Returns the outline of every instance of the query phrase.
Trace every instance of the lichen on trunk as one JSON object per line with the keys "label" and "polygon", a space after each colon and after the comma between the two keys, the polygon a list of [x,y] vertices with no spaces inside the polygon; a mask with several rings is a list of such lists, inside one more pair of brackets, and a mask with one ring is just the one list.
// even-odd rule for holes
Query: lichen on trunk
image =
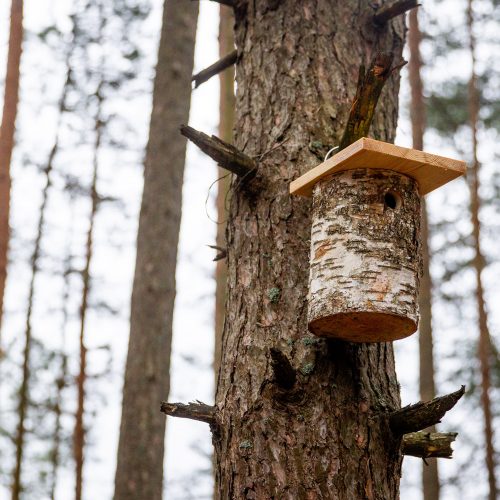
{"label": "lichen on trunk", "polygon": [[[219,427],[215,435],[217,498],[283,498],[396,499],[398,495],[401,458],[399,441],[391,436],[383,414],[401,406],[391,343],[357,344],[315,338],[307,330],[307,304],[311,218],[311,206],[309,200],[289,197],[289,182],[319,163],[329,149],[340,141],[354,93],[360,64],[369,62],[374,50],[394,51],[396,61],[400,58],[404,39],[403,21],[399,17],[380,30],[372,26],[373,8],[366,2],[332,0],[236,1],[236,42],[241,56],[237,65],[236,145],[247,155],[259,158],[259,175],[267,179],[263,189],[252,189],[235,181],[228,223],[228,305],[222,347],[222,361],[216,400]],[[395,134],[399,80],[396,73],[387,83],[371,127],[375,138],[391,142]],[[280,350],[296,371],[296,379],[288,390],[276,383],[270,349]]]}

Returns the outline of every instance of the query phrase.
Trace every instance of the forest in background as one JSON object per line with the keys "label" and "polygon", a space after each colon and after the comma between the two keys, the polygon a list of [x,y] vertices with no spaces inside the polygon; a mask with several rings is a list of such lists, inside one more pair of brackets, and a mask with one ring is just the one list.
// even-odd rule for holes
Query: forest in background
{"label": "forest in background", "polygon": [[[118,437],[138,215],[142,189],[142,164],[147,136],[161,12],[161,2],[87,0],[64,2],[26,2],[16,138],[11,165],[12,178],[9,255],[1,339],[0,386],[0,496],[9,497],[16,460],[16,431],[20,412],[26,335],[31,335],[30,388],[25,398],[26,416],[22,485],[26,498],[66,498],[75,483],[74,444],[78,411],[78,381],[81,376],[81,333],[83,328],[87,366],[84,422],[79,432],[85,432],[83,488],[85,498],[111,498]],[[498,419],[500,371],[497,351],[500,316],[495,305],[500,301],[498,248],[499,224],[498,128],[499,120],[497,55],[499,10],[496,0],[473,0],[473,19],[467,17],[468,2],[429,1],[419,8],[423,82],[427,112],[424,150],[474,163],[474,147],[471,134],[471,61],[470,28],[475,35],[475,87],[477,91],[477,158],[480,165],[481,272],[491,345],[490,368],[493,430]],[[470,193],[465,180],[459,180],[428,197],[432,290],[432,321],[436,391],[440,395],[466,384],[466,396],[438,430],[459,432],[452,460],[439,460],[441,498],[486,498],[488,489],[483,426],[482,375],[477,355],[479,334],[474,240],[470,212]],[[188,147],[177,274],[178,292],[175,315],[170,400],[202,400],[210,404],[213,398],[214,293],[214,249],[217,227],[216,166],[196,149]],[[210,433],[203,424],[170,420],[167,427],[165,488],[168,499],[212,498]],[[218,5],[201,1],[194,72],[218,59]],[[208,133],[218,132],[218,78],[214,78],[193,91],[189,124]],[[418,339],[417,335],[395,343],[403,403],[418,400]],[[406,67],[402,70],[401,113],[396,144],[412,147],[410,84]],[[405,458],[401,498],[421,498],[420,459]],[[2,22],[0,70],[5,72],[8,44],[9,7],[2,4]],[[490,446],[496,451],[499,445],[497,432]]]}

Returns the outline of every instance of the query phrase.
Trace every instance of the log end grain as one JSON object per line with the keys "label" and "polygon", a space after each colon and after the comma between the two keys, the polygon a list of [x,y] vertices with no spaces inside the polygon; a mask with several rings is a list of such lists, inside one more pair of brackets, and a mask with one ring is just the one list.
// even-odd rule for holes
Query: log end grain
{"label": "log end grain", "polygon": [[309,330],[317,336],[328,338],[332,338],[352,342],[389,342],[407,337],[414,333],[417,329],[418,323],[410,318],[382,312],[366,311],[361,311],[355,312],[351,311],[347,312],[334,314],[330,316],[318,318],[309,322]]}

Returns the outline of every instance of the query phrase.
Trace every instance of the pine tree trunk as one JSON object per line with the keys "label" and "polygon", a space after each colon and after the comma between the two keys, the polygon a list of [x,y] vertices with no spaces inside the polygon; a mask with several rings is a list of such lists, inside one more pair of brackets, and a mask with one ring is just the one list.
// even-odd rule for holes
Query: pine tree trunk
{"label": "pine tree trunk", "polygon": [[[259,164],[259,179],[234,187],[228,226],[228,298],[216,408],[220,424],[214,436],[218,498],[396,499],[398,495],[401,460],[399,441],[393,438],[381,414],[400,405],[392,343],[356,344],[314,338],[307,330],[307,293],[311,223],[311,202],[289,196],[289,182],[322,161],[329,148],[339,143],[355,91],[360,63],[367,64],[376,50],[392,50],[398,62],[405,38],[401,16],[377,31],[371,20],[374,12],[369,2],[330,0],[236,1],[236,41],[241,58],[237,66],[236,145],[250,156],[262,155]],[[394,138],[397,116],[399,76],[395,72],[383,92],[372,128],[374,137],[390,142]],[[272,372],[271,352],[278,358],[276,349],[289,358],[297,374],[280,389]]]}
{"label": "pine tree trunk", "polygon": [[62,296],[62,313],[60,359],[60,373],[56,380],[57,391],[54,406],[54,417],[53,446],[50,454],[51,468],[49,494],[50,500],[55,500],[58,481],[58,476],[61,459],[61,445],[63,441],[63,431],[62,422],[64,413],[63,410],[63,394],[66,387],[66,382],[68,375],[68,356],[66,353],[66,330],[68,325],[69,315],[69,302],[71,283],[70,277],[72,272],[72,265],[71,248],[72,239],[70,235],[67,242],[67,252],[65,260],[63,293]]}
{"label": "pine tree trunk", "polygon": [[[0,327],[3,314],[3,306],[8,260],[8,245],[10,234],[9,222],[11,177],[10,172],[10,166],[14,142],[15,126],[18,104],[20,68],[23,34],[23,0],[11,0],[11,7],[10,30],[7,61],[2,121],[0,127]],[[0,340],[0,359],[2,354]]]}
{"label": "pine tree trunk", "polygon": [[144,187],[138,231],[136,264],[131,303],[131,326],[125,378],[117,467],[115,479],[115,500],[142,499],[157,500],[162,498],[165,419],[159,410],[161,400],[168,396],[177,249],[181,212],[181,200],[186,143],[179,133],[179,125],[188,121],[189,113],[194,50],[198,10],[197,2],[181,0],[165,0],[163,22],[154,87],[149,139],[145,158]]}
{"label": "pine tree trunk", "polygon": [[[419,307],[420,311],[419,332],[419,381],[420,397],[422,401],[427,401],[432,399],[436,396],[435,392],[432,323],[432,282],[430,274],[430,261],[428,240],[429,236],[428,218],[425,200],[422,198],[422,221],[421,230],[423,265],[423,274],[420,284]],[[409,26],[408,41],[410,53],[409,70],[409,81],[411,89],[411,114],[413,149],[423,150],[423,141],[425,126],[425,103],[423,97],[423,85],[421,75],[422,62],[420,52],[421,34],[418,21],[418,12],[415,8],[409,14]],[[437,458],[428,458],[427,465],[423,463],[422,478],[423,500],[439,500],[440,488]],[[435,425],[427,430],[435,433]]]}
{"label": "pine tree trunk", "polygon": [[[31,366],[31,352],[33,341],[32,317],[35,297],[35,286],[38,273],[42,239],[44,233],[46,213],[50,189],[52,185],[52,178],[53,163],[58,147],[58,139],[56,139],[44,170],[45,178],[45,183],[42,194],[42,200],[33,251],[30,261],[31,271],[25,321],[25,332],[22,373],[22,379],[19,391],[17,413],[18,421],[15,439],[15,467],[13,473],[11,496],[12,500],[20,500],[23,488],[22,481],[23,461],[25,449],[26,423],[30,400]],[[65,90],[60,106],[64,103],[66,92]]]}
{"label": "pine tree trunk", "polygon": [[484,417],[485,458],[488,475],[489,493],[488,500],[497,500],[497,491],[495,471],[495,457],[493,427],[493,418],[489,393],[491,385],[490,366],[492,356],[491,339],[488,324],[488,319],[484,297],[484,290],[482,282],[482,273],[484,269],[484,258],[482,252],[480,240],[481,234],[481,226],[479,216],[481,206],[480,193],[480,181],[479,176],[480,164],[478,160],[478,131],[480,100],[476,71],[473,1],[468,0],[467,9],[467,22],[469,37],[469,47],[472,64],[472,70],[469,82],[469,116],[471,128],[472,148],[472,163],[468,172],[468,179],[471,199],[470,203],[473,240],[475,254],[473,260],[473,265],[476,276],[476,297],[479,332],[478,354],[481,374],[481,399]]}
{"label": "pine tree trunk", "polygon": [[[219,136],[222,140],[231,143],[233,133],[235,100],[234,91],[234,68],[230,67],[219,75],[220,83],[220,103]],[[225,258],[217,261],[216,270],[215,337],[214,362],[214,371],[216,383],[218,375],[220,363],[222,334],[224,325],[227,278],[227,267]],[[226,205],[230,184],[230,175],[223,169],[219,167],[218,172],[219,179],[217,194],[217,217],[218,223],[217,230],[216,245],[221,248],[226,247],[226,220],[228,216]],[[234,18],[232,11],[228,6],[220,5],[219,41],[219,53],[221,58],[234,50],[234,36],[233,32]]]}
{"label": "pine tree trunk", "polygon": [[26,429],[26,421],[30,398],[29,394],[31,379],[31,349],[33,340],[32,329],[32,317],[35,295],[36,280],[39,269],[39,262],[41,251],[42,238],[44,233],[45,221],[50,189],[52,185],[52,175],[55,158],[59,149],[59,138],[62,116],[67,105],[66,100],[68,93],[71,76],[71,70],[69,65],[58,108],[58,120],[56,137],[43,170],[45,177],[45,183],[42,193],[42,199],[33,251],[30,259],[31,271],[25,321],[25,340],[23,356],[22,379],[19,391],[19,397],[17,410],[18,422],[15,440],[16,455],[12,483],[12,500],[19,500],[22,492],[22,476]]}

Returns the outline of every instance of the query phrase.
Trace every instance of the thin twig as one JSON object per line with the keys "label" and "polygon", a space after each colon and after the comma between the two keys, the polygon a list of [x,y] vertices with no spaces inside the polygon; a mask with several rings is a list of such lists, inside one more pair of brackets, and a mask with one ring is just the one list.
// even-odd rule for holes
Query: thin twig
{"label": "thin twig", "polygon": [[213,260],[214,261],[218,261],[223,259],[227,257],[227,249],[219,246],[213,245],[206,245],[210,248],[216,250],[218,252]]}

